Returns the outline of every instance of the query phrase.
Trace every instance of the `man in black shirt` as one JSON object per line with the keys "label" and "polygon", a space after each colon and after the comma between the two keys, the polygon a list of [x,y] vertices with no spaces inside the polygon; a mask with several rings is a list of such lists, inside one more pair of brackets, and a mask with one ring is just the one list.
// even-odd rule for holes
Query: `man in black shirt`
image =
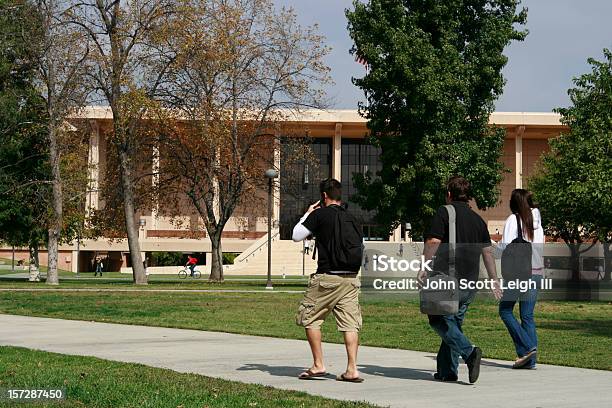
{"label": "man in black shirt", "polygon": [[[321,341],[321,325],[330,312],[334,315],[338,328],[343,334],[347,352],[348,361],[346,371],[337,377],[338,381],[362,382],[356,364],[358,345],[358,334],[361,328],[362,320],[358,299],[360,282],[357,276],[361,260],[359,255],[355,266],[338,267],[338,262],[331,249],[339,236],[347,237],[337,232],[338,220],[354,221],[349,214],[338,214],[346,211],[341,204],[341,185],[336,179],[327,179],[320,184],[321,200],[310,207],[294,228],[292,239],[298,243],[311,235],[315,235],[318,264],[316,273],[311,275],[308,288],[300,305],[296,318],[296,323],[305,328],[307,338],[312,352],[314,363],[309,369],[300,374],[299,379],[309,379],[326,376]],[[359,233],[357,240],[361,246],[361,232],[352,230]]]}
{"label": "man in black shirt", "polygon": [[[470,193],[470,184],[465,178],[455,176],[448,180],[446,201],[454,207],[456,214],[456,244],[455,257],[456,277],[458,281],[476,282],[479,276],[480,256],[482,255],[487,273],[493,284],[493,292],[498,301],[501,297],[501,291],[497,276],[489,233],[485,221],[469,207]],[[473,346],[461,329],[469,305],[474,298],[477,290],[460,290],[459,309],[457,314],[440,316],[429,315],[429,324],[443,340],[437,355],[437,371],[433,377],[443,381],[458,381],[458,356],[462,357],[468,366],[470,384],[478,379],[482,352],[480,348]],[[426,236],[424,254],[426,261],[436,256],[435,263],[437,272],[448,267],[449,215],[445,207],[441,206],[432,220],[430,229]],[[421,272],[418,278],[422,283],[426,277],[428,272]],[[441,264],[442,268],[437,267]]]}

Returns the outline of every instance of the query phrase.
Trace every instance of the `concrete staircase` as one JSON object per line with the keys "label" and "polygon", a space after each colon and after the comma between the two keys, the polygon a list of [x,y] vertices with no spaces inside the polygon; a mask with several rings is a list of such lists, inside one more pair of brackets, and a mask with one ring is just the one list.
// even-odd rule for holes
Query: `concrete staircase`
{"label": "concrete staircase", "polygon": [[[280,240],[277,230],[272,232],[272,275],[302,275],[303,272],[308,275],[316,271],[316,260],[312,260],[312,252],[308,255],[303,254],[303,243],[289,240]],[[235,260],[233,265],[228,265],[225,269],[225,273],[229,275],[267,275],[267,234],[259,239],[238,257]]]}

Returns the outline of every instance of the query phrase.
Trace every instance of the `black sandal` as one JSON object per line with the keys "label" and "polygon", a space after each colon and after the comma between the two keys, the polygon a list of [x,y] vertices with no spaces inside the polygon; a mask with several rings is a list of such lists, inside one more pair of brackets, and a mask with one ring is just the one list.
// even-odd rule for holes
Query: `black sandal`
{"label": "black sandal", "polygon": [[355,383],[360,383],[364,382],[364,379],[359,377],[355,378],[348,378],[343,374],[340,375],[336,377],[336,380],[339,381]]}
{"label": "black sandal", "polygon": [[327,376],[327,372],[318,373],[314,373],[309,369],[300,374],[297,379],[304,380],[309,380],[314,378],[318,378]]}

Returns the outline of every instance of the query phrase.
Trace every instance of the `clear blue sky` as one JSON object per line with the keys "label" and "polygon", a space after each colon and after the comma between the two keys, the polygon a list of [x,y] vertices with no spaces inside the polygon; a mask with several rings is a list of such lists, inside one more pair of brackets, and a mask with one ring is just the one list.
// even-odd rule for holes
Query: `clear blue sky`
{"label": "clear blue sky", "polygon": [[[497,111],[516,111],[549,112],[554,108],[568,105],[567,89],[571,86],[571,78],[589,70],[586,59],[591,56],[601,60],[603,48],[612,48],[612,0],[523,0],[523,5],[529,9],[527,27],[530,33],[524,42],[511,44],[506,51],[509,61],[504,70],[504,75],[507,81],[503,94],[496,104]],[[296,11],[300,24],[307,25],[318,23],[332,50],[327,60],[336,84],[327,92],[334,102],[334,109],[353,109],[362,97],[361,91],[351,84],[351,76],[362,76],[365,68],[355,62],[348,52],[352,44],[347,32],[344,10],[352,5],[352,0],[274,0],[277,5],[293,6]]]}

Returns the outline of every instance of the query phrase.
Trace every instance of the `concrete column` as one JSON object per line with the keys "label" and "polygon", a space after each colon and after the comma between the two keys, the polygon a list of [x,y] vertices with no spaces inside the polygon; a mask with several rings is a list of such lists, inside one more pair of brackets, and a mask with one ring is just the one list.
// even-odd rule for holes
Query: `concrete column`
{"label": "concrete column", "polygon": [[[213,212],[216,220],[218,221],[220,216],[220,210],[219,189],[219,185],[217,177],[213,177]],[[215,165],[218,169],[220,165],[220,148],[216,148]]]}
{"label": "concrete column", "polygon": [[74,250],[72,251],[71,262],[71,271],[76,273],[77,271],[78,273],[78,266],[79,262],[78,257],[78,251]]}
{"label": "concrete column", "polygon": [[91,216],[91,209],[99,209],[99,153],[100,135],[99,126],[96,121],[91,121],[90,124],[92,129],[89,140],[88,159],[88,188],[86,196],[86,219]]}
{"label": "concrete column", "polygon": [[395,242],[400,242],[402,241],[401,226],[400,224],[399,226],[394,229],[389,238],[390,241]]}
{"label": "concrete column", "polygon": [[[153,191],[157,191],[159,185],[160,175],[160,157],[159,146],[155,145],[154,144],[152,154],[152,183]],[[159,229],[159,196],[152,209],[151,225],[149,229],[155,230]]]}
{"label": "concrete column", "polygon": [[281,158],[281,154],[280,133],[276,132],[274,139],[274,148],[273,152],[274,156],[274,168],[279,172],[279,176],[274,180],[273,191],[273,222],[275,221],[280,222],[280,178]]}
{"label": "concrete column", "polygon": [[525,126],[519,126],[517,129],[515,139],[515,188],[522,188],[522,184],[523,152],[522,142],[523,140],[523,135],[525,130]]}
{"label": "concrete column", "polygon": [[342,131],[342,123],[336,123],[335,127],[335,131],[333,139],[332,150],[332,177],[341,182],[342,171],[341,164],[341,153]]}

